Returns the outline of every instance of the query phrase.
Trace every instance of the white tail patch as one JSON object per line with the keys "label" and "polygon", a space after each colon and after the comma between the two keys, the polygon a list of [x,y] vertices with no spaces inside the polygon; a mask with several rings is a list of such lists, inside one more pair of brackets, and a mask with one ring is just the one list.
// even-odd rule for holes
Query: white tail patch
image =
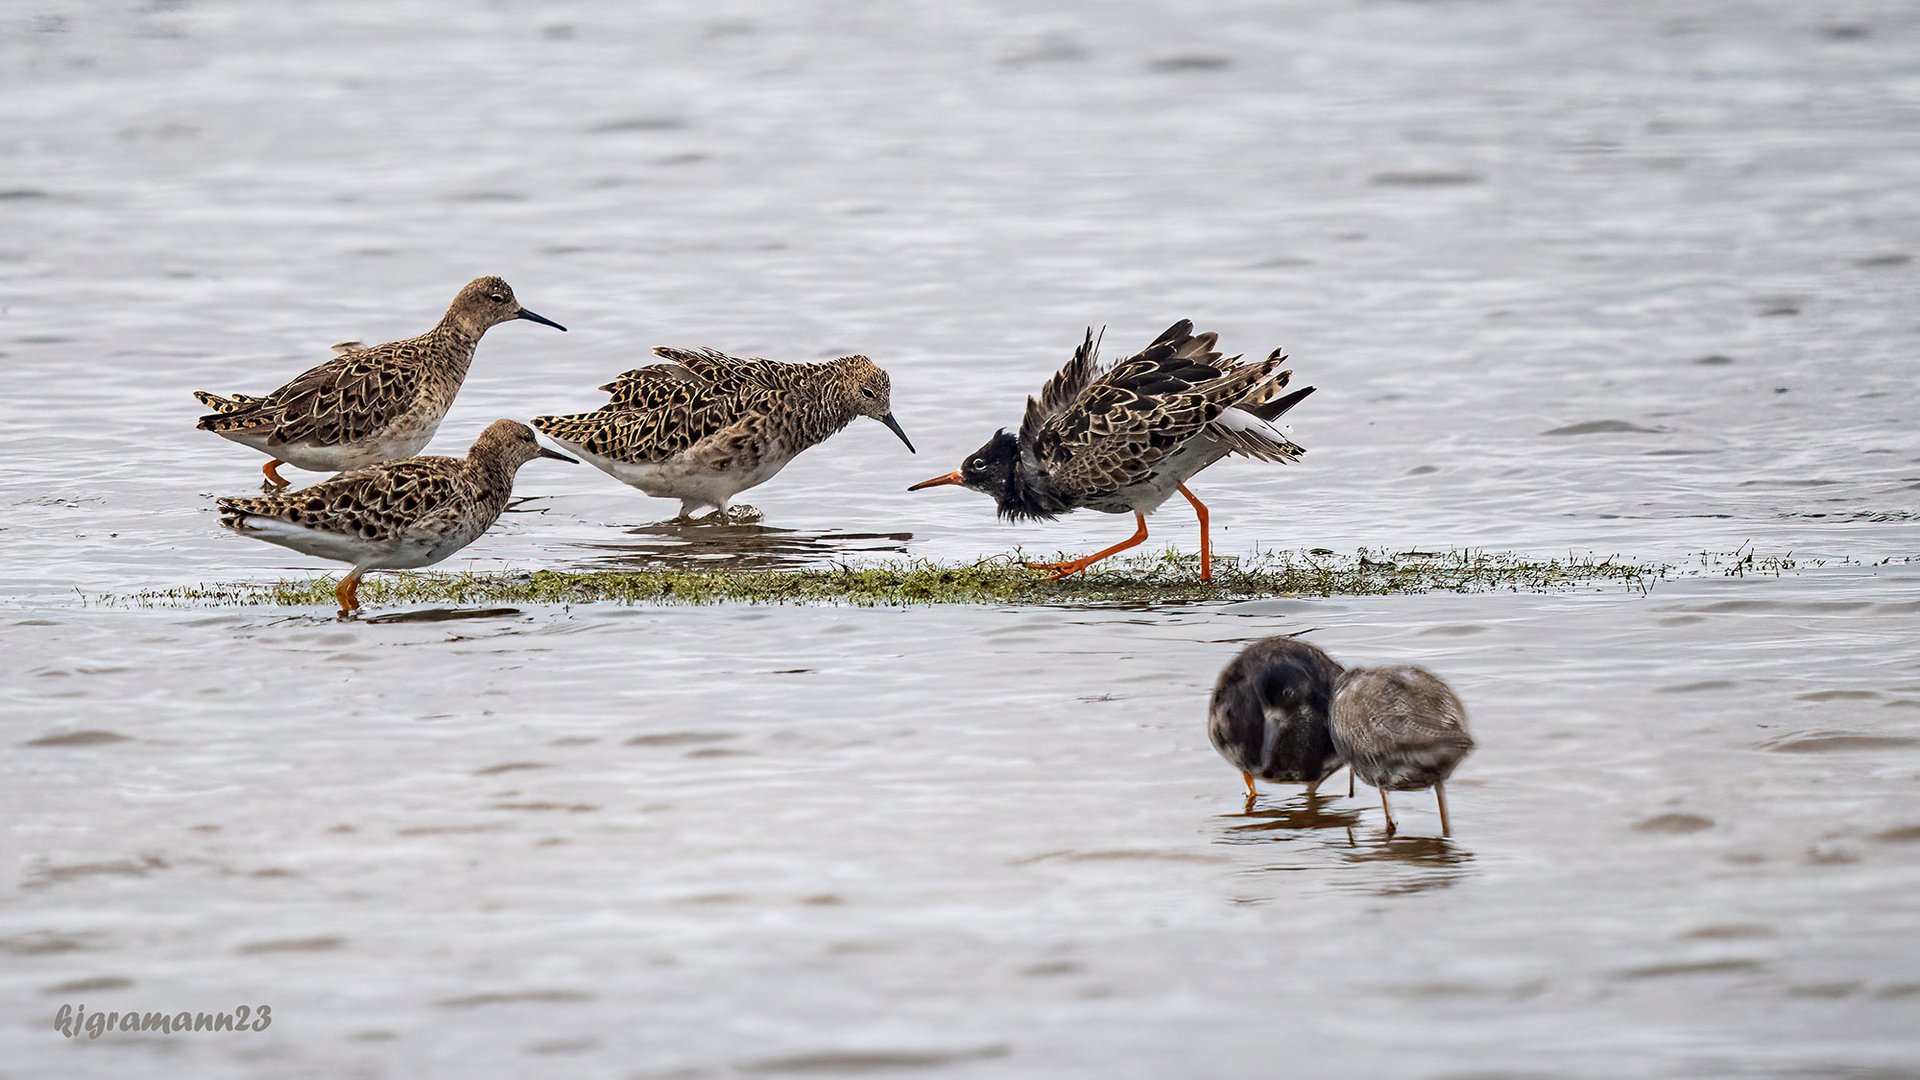
{"label": "white tail patch", "polygon": [[263,516],[243,515],[234,524],[235,531],[315,557],[358,564],[370,553],[369,548],[377,549],[385,545],[370,545],[360,540]]}
{"label": "white tail patch", "polygon": [[1238,408],[1229,408],[1219,414],[1214,421],[1227,430],[1279,445],[1290,443],[1291,428],[1286,425],[1276,425]]}

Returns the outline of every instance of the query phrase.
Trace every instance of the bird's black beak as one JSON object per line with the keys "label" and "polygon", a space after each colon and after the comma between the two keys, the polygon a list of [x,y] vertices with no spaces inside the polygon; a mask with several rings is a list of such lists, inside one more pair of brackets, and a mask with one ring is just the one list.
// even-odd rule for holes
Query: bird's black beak
{"label": "bird's black beak", "polygon": [[567,328],[562,325],[525,308],[521,308],[515,318],[531,321],[552,327],[566,333]]}
{"label": "bird's black beak", "polygon": [[538,456],[573,464],[579,464],[578,459],[543,446],[538,448]]}
{"label": "bird's black beak", "polygon": [[911,453],[917,453],[913,445],[891,413],[879,418],[881,422],[891,430],[904,443]]}

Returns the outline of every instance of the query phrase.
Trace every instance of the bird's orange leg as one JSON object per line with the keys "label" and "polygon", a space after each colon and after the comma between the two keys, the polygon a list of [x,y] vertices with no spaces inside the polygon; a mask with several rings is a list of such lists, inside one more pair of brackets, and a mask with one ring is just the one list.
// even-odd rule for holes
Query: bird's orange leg
{"label": "bird's orange leg", "polygon": [[1257,790],[1255,784],[1255,778],[1251,773],[1243,770],[1242,776],[1246,786],[1249,799],[1257,798]]}
{"label": "bird's orange leg", "polygon": [[262,471],[266,478],[268,483],[277,489],[284,489],[290,486],[290,482],[279,474],[277,467],[285,462],[280,459],[272,459],[262,466]]}
{"label": "bird's orange leg", "polygon": [[1177,489],[1195,509],[1200,527],[1201,557],[1201,567],[1200,580],[1204,582],[1211,580],[1211,558],[1209,514],[1207,507],[1197,499],[1184,484],[1180,484]]}
{"label": "bird's orange leg", "polygon": [[1138,526],[1136,533],[1126,540],[1086,557],[1053,563],[1027,563],[1029,568],[1055,571],[1055,581],[1081,571],[1096,562],[1143,543],[1149,537],[1144,516],[1136,511]]}
{"label": "bird's orange leg", "polygon": [[357,598],[357,587],[361,574],[358,569],[342,578],[336,587],[336,597],[340,606],[337,619],[350,619],[358,612],[361,606]]}

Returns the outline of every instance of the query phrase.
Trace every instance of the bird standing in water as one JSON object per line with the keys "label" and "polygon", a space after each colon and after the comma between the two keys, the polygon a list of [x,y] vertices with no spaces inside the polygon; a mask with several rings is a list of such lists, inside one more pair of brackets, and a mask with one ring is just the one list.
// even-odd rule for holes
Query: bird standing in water
{"label": "bird standing in water", "polygon": [[1212,564],[1208,508],[1186,487],[1186,480],[1233,452],[1278,464],[1295,461],[1305,452],[1273,422],[1315,390],[1310,387],[1281,396],[1292,372],[1279,368],[1286,358],[1279,349],[1257,364],[1220,356],[1215,333],[1194,334],[1192,321],[1181,320],[1159,335],[1146,350],[1103,371],[1091,328],[1074,356],[1028,403],[1018,434],[1002,429],[954,472],[913,485],[909,491],[954,484],[991,495],[1007,520],[1049,519],[1078,508],[1135,515],[1138,529],[1130,538],[1086,557],[1029,565],[1063,578],[1147,540],[1146,517],[1177,491],[1194,507],[1201,526],[1201,580],[1210,580]]}
{"label": "bird standing in water", "polygon": [[267,454],[272,459],[261,469],[272,488],[289,486],[277,469],[283,463],[314,471],[337,472],[414,455],[430,441],[462,385],[480,339],[490,327],[506,321],[529,320],[565,331],[565,327],[522,307],[505,281],[490,276],[474,279],[460,290],[438,325],[421,336],[371,347],[352,342],[334,346],[338,355],[264,396],[222,395],[196,390],[195,397],[214,412],[199,419],[197,426]]}
{"label": "bird standing in water", "polygon": [[1332,742],[1355,776],[1379,790],[1389,837],[1397,831],[1386,792],[1434,788],[1443,835],[1451,835],[1444,783],[1476,744],[1467,731],[1464,705],[1448,685],[1431,671],[1413,665],[1369,669],[1349,668],[1340,677],[1330,713]]}
{"label": "bird standing in water", "polygon": [[1341,761],[1330,730],[1329,715],[1342,667],[1319,648],[1288,636],[1273,636],[1253,642],[1221,671],[1213,691],[1208,720],[1209,738],[1216,750],[1240,772],[1246,785],[1249,809],[1257,795],[1255,779],[1306,783],[1308,796],[1315,794],[1320,783],[1339,768]]}
{"label": "bird standing in water", "polygon": [[414,569],[439,562],[473,542],[495,522],[509,501],[518,468],[538,456],[576,463],[572,458],[540,446],[529,427],[505,418],[487,427],[464,458],[423,456],[382,463],[345,473],[297,491],[250,498],[218,499],[222,525],[236,532],[321,558],[351,563],[352,569],[335,588],[342,619],[358,612],[357,584],[368,569]]}
{"label": "bird standing in water", "polygon": [[627,371],[601,389],[611,394],[610,403],[591,413],[535,417],[532,426],[611,476],[650,495],[681,500],[680,520],[691,520],[695,511],[709,507],[724,521],[732,497],[769,480],[797,456],[864,416],[884,424],[913,452],[913,446],[891,412],[889,375],[865,356],[853,355],[822,363],[788,363],[701,350],[658,347],[653,352],[666,362]]}

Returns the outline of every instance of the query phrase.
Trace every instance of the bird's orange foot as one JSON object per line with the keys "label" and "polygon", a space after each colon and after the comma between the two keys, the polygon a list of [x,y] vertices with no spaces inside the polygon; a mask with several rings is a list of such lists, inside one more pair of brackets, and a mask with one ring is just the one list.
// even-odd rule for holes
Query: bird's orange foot
{"label": "bird's orange foot", "polygon": [[290,482],[280,475],[277,467],[284,462],[278,459],[274,459],[263,465],[262,472],[264,476],[263,489],[272,492],[284,491],[290,486]]}
{"label": "bird's orange foot", "polygon": [[353,621],[362,609],[357,597],[357,586],[359,579],[359,572],[357,571],[344,577],[336,586],[336,598],[340,607],[336,617],[336,621]]}
{"label": "bird's orange foot", "polygon": [[1087,560],[1083,559],[1057,562],[1031,562],[1024,564],[1029,568],[1038,570],[1053,571],[1053,580],[1059,580],[1084,570],[1095,560]]}

